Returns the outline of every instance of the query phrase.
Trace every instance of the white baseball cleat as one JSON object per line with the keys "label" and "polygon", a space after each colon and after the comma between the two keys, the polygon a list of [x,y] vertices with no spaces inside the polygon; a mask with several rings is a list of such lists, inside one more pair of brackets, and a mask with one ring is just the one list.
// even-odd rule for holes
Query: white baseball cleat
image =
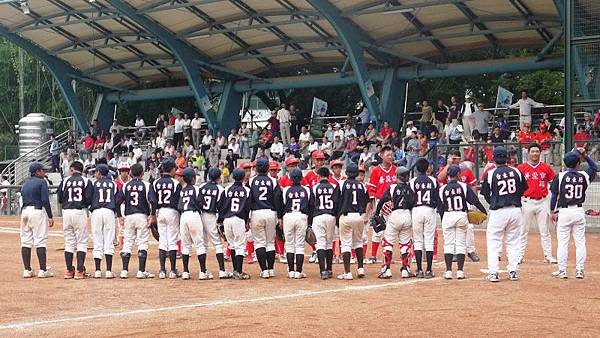
{"label": "white baseball cleat", "polygon": [[465,274],[463,270],[458,270],[456,274],[456,278],[460,280],[463,279],[465,279]]}
{"label": "white baseball cleat", "polygon": [[557,264],[558,262],[558,260],[552,256],[545,256],[544,259],[544,263]]}
{"label": "white baseball cleat", "polygon": [[409,278],[410,276],[410,274],[408,270],[406,269],[402,269],[401,272],[401,277],[404,278]]}
{"label": "white baseball cleat", "polygon": [[178,277],[177,272],[173,271],[169,272],[169,276],[168,274],[169,279],[176,279]]}
{"label": "white baseball cleat", "polygon": [[364,268],[358,268],[357,273],[358,278],[362,278],[365,277],[365,272]]}
{"label": "white baseball cleat", "polygon": [[392,273],[391,269],[387,268],[379,274],[378,278],[384,279],[388,279],[392,278]]}
{"label": "white baseball cleat", "polygon": [[356,257],[351,257],[350,263],[352,264],[356,264],[357,262]]}
{"label": "white baseball cleat", "polygon": [[347,272],[349,273],[344,273],[337,276],[337,279],[342,280],[353,280],[353,276],[351,272]]}
{"label": "white baseball cleat", "polygon": [[122,279],[127,279],[128,277],[128,272],[127,270],[123,270],[122,272],[121,270],[120,277]]}
{"label": "white baseball cleat", "polygon": [[288,278],[292,278],[291,279],[295,278],[295,271],[289,271],[288,274]]}
{"label": "white baseball cleat", "polygon": [[568,277],[566,271],[562,270],[559,270],[554,272],[553,271],[552,276],[553,276],[560,279],[567,279]]}
{"label": "white baseball cleat", "polygon": [[303,272],[295,272],[294,278],[297,279],[301,279],[306,278],[306,274]]}
{"label": "white baseball cleat", "polygon": [[143,273],[145,272],[139,271],[138,271],[136,275],[136,278],[139,279],[145,279],[146,277],[147,276]]}
{"label": "white baseball cleat", "polygon": [[199,280],[208,280],[210,279],[208,274],[209,273],[200,271],[198,276]]}
{"label": "white baseball cleat", "polygon": [[269,270],[264,270],[260,272],[260,277],[264,279],[268,279],[270,277],[269,274]]}
{"label": "white baseball cleat", "polygon": [[54,274],[48,270],[39,270],[37,277],[40,278],[49,278],[54,276]]}
{"label": "white baseball cleat", "polygon": [[34,275],[33,270],[24,270],[23,273],[23,278],[30,278],[34,277]]}
{"label": "white baseball cleat", "polygon": [[105,274],[105,278],[108,279],[113,279],[115,277],[112,271],[106,271]]}
{"label": "white baseball cleat", "polygon": [[233,277],[233,276],[232,272],[224,271],[219,271],[219,279],[229,279]]}
{"label": "white baseball cleat", "polygon": [[183,280],[189,280],[190,278],[190,273],[188,272],[183,272],[182,277]]}
{"label": "white baseball cleat", "polygon": [[445,279],[449,279],[448,280],[453,278],[453,275],[451,270],[447,270],[446,272],[445,270],[444,277]]}
{"label": "white baseball cleat", "polygon": [[95,278],[97,279],[102,278],[102,272],[100,270],[96,270],[98,271],[95,271],[94,275],[94,279]]}
{"label": "white baseball cleat", "polygon": [[166,272],[164,271],[160,271],[159,274],[159,279],[165,279],[166,277]]}
{"label": "white baseball cleat", "polygon": [[279,260],[280,263],[287,264],[287,259],[286,255],[280,255]]}
{"label": "white baseball cleat", "polygon": [[275,277],[275,273],[274,269],[270,269],[268,270],[269,276],[270,277]]}
{"label": "white baseball cleat", "polygon": [[583,279],[585,275],[584,272],[584,270],[576,270],[576,276],[574,276],[578,279]]}
{"label": "white baseball cleat", "polygon": [[205,273],[207,280],[212,280],[214,277],[212,273],[208,271],[205,272]]}
{"label": "white baseball cleat", "polygon": [[313,252],[310,257],[309,259],[309,263],[315,263],[319,262],[317,260],[317,256],[316,252]]}

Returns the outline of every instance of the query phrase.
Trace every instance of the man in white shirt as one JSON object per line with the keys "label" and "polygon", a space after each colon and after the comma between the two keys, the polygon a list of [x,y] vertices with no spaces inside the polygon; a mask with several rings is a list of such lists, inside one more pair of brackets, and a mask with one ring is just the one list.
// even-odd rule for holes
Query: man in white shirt
{"label": "man in white shirt", "polygon": [[182,114],[179,114],[177,118],[174,123],[174,144],[176,148],[178,148],[183,145],[183,138],[184,124],[184,120]]}
{"label": "man in white shirt", "polygon": [[475,127],[475,119],[473,118],[473,114],[476,109],[475,104],[471,100],[471,96],[467,94],[465,97],[465,103],[461,107],[459,116],[462,116],[462,123],[464,130],[464,135],[467,140],[470,140],[473,131]]}
{"label": "man in white shirt", "polygon": [[248,158],[250,157],[249,144],[250,130],[247,126],[247,124],[243,122],[240,127],[239,132],[239,136],[240,154],[241,158]]}
{"label": "man in white shirt", "polygon": [[307,128],[303,126],[301,129],[301,133],[299,136],[299,142],[302,146],[303,143],[307,145],[310,140],[310,134]]}
{"label": "man in white shirt", "polygon": [[187,138],[191,139],[191,120],[188,115],[189,114],[184,114],[183,123],[184,139]]}
{"label": "man in white shirt", "polygon": [[273,160],[278,161],[280,160],[282,156],[284,151],[284,147],[283,143],[280,142],[279,138],[275,135],[273,143],[270,148],[270,154],[273,159]]}
{"label": "man in white shirt", "polygon": [[532,119],[531,112],[532,108],[536,108],[545,107],[545,104],[539,103],[528,97],[528,92],[524,90],[521,94],[521,98],[516,103],[509,106],[509,108],[514,109],[519,108],[519,112],[520,128],[523,129],[524,125],[527,123],[531,125]]}
{"label": "man in white shirt", "polygon": [[136,161],[137,164],[137,161],[141,161],[142,160],[143,150],[140,148],[138,142],[134,143],[133,151],[133,157]]}
{"label": "man in white shirt", "polygon": [[336,123],[334,127],[334,136],[333,134],[334,140],[336,136],[340,136],[339,137],[342,141],[344,138],[344,130],[342,130],[340,124]]}
{"label": "man in white shirt", "polygon": [[277,118],[280,123],[280,131],[282,138],[283,144],[289,144],[291,135],[290,132],[291,115],[290,111],[286,109],[286,105],[282,104],[280,109],[277,113]]}
{"label": "man in white shirt", "polygon": [[357,135],[355,129],[349,124],[347,124],[344,131],[344,139],[348,138],[349,137],[352,135],[353,137],[357,137]]}
{"label": "man in white shirt", "polygon": [[202,149],[201,149],[203,156],[207,157],[206,156],[206,152],[211,146],[211,142],[213,139],[212,134],[211,136],[210,130],[206,129],[205,134],[202,139]]}
{"label": "man in white shirt", "polygon": [[202,138],[201,129],[201,124],[202,120],[198,112],[196,112],[193,119],[191,121],[192,136],[192,140],[194,147],[199,147]]}
{"label": "man in white shirt", "polygon": [[142,127],[145,127],[145,122],[143,118],[139,115],[136,115],[136,118],[134,126],[137,128],[136,135],[139,137],[143,138],[145,135],[146,130]]}

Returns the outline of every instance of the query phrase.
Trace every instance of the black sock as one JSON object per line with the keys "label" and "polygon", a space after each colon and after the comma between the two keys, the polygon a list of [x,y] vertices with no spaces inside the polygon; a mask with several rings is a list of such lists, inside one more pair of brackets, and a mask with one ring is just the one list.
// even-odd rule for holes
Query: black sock
{"label": "black sock", "polygon": [[422,271],[422,259],[423,251],[421,250],[415,250],[415,258],[417,267],[417,271]]}
{"label": "black sock", "polygon": [[363,268],[364,262],[364,255],[363,248],[361,247],[356,249],[355,250],[356,257],[357,261],[357,264],[358,268]]}
{"label": "black sock", "polygon": [[322,272],[326,270],[325,266],[326,266],[325,250],[321,249],[319,249],[318,248],[317,253],[319,268],[320,272]]}
{"label": "black sock", "polygon": [[384,262],[387,268],[391,268],[390,266],[392,261],[393,251],[391,250],[384,250]]}
{"label": "black sock", "polygon": [[74,271],[73,262],[73,254],[74,253],[65,251],[64,253],[66,265],[67,270],[70,271]]}
{"label": "black sock", "polygon": [[255,254],[260,267],[261,271],[263,271],[267,270],[266,251],[266,249],[262,247],[260,248],[256,248],[255,250]]}
{"label": "black sock", "polygon": [[31,248],[27,247],[21,247],[22,260],[23,260],[24,269],[29,271],[32,270],[31,267]]}
{"label": "black sock", "polygon": [[206,254],[200,254],[199,256],[198,254],[198,259],[200,267],[201,272],[206,272]]}
{"label": "black sock", "polygon": [[36,252],[38,259],[40,267],[40,270],[46,271],[46,248],[44,247],[39,247],[41,248],[36,248]]}
{"label": "black sock", "polygon": [[290,272],[295,271],[294,261],[295,257],[294,253],[286,253],[287,258],[288,270]]}
{"label": "black sock", "polygon": [[183,268],[183,272],[188,272],[189,274],[189,263],[190,255],[184,254],[182,256]]}
{"label": "black sock", "polygon": [[166,272],[166,266],[165,268],[166,263],[167,251],[160,249],[159,251],[159,255],[160,271],[162,272]]}
{"label": "black sock", "polygon": [[237,265],[236,258],[236,254],[235,250],[231,249],[230,252],[233,270],[233,271],[237,271]]}
{"label": "black sock", "polygon": [[243,266],[244,258],[246,258],[242,255],[237,255],[238,267],[238,272],[241,273],[243,272]]}
{"label": "black sock", "polygon": [[106,270],[108,271],[112,271],[112,265],[113,255],[106,254],[105,256],[106,262]]}
{"label": "black sock", "polygon": [[266,255],[267,259],[267,267],[269,270],[273,270],[274,268],[276,253],[276,251],[274,250],[272,251],[267,251]]}
{"label": "black sock", "polygon": [[433,258],[433,251],[426,251],[426,271],[431,271]]}
{"label": "black sock", "polygon": [[349,273],[350,271],[350,266],[351,252],[343,252],[342,254],[345,273]]}
{"label": "black sock", "polygon": [[331,249],[327,249],[325,253],[326,255],[326,270],[328,271],[332,271],[333,259],[333,250]]}
{"label": "black sock", "polygon": [[84,272],[85,270],[85,265],[84,267],[85,262],[86,252],[82,251],[77,251],[76,255],[77,263],[77,271],[80,272]]}
{"label": "black sock", "polygon": [[296,254],[295,258],[296,260],[296,271],[298,272],[302,272],[304,258],[304,254]]}
{"label": "black sock", "polygon": [[465,254],[457,254],[457,269],[459,270],[463,270],[465,261]]}
{"label": "black sock", "polygon": [[121,252],[122,264],[123,267],[121,268],[125,271],[128,271],[129,262],[131,254],[129,253],[125,253]]}
{"label": "black sock", "polygon": [[402,265],[401,270],[406,270],[408,269],[408,265],[404,265],[406,264],[404,263],[408,261],[407,257],[408,258],[409,253],[404,253],[400,255],[402,256]]}
{"label": "black sock", "polygon": [[452,263],[454,255],[452,254],[445,253],[444,256],[445,263],[446,267],[446,271],[451,271],[452,269]]}
{"label": "black sock", "polygon": [[170,266],[170,270],[171,272],[175,272],[176,270],[176,266],[177,250],[171,250],[167,253],[169,254]]}
{"label": "black sock", "polygon": [[100,271],[101,269],[101,261],[103,261],[99,258],[94,258],[95,267],[95,271]]}
{"label": "black sock", "polygon": [[139,271],[145,272],[146,270],[147,252],[146,250],[140,250],[138,251],[139,267]]}
{"label": "black sock", "polygon": [[225,271],[224,253],[217,253],[216,256],[217,262],[218,260],[219,270],[221,271]]}

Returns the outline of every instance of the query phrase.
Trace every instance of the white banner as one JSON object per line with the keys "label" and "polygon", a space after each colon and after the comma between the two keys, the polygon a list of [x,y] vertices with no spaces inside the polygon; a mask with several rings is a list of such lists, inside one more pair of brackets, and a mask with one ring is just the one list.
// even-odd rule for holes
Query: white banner
{"label": "white banner", "polygon": [[498,88],[496,104],[496,108],[506,108],[512,104],[512,100],[514,95],[513,93],[504,88],[499,86]]}
{"label": "white banner", "polygon": [[327,102],[318,98],[314,97],[313,100],[311,119],[311,120],[317,117],[323,117],[325,116],[327,112],[328,106]]}

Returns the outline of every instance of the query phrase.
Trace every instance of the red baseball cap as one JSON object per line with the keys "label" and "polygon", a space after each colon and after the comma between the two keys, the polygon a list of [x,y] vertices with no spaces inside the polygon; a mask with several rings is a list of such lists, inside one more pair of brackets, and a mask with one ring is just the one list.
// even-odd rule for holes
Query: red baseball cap
{"label": "red baseball cap", "polygon": [[547,125],[545,123],[541,123],[539,126],[539,129],[547,129]]}
{"label": "red baseball cap", "polygon": [[270,172],[272,170],[279,170],[280,168],[279,163],[275,161],[270,161],[269,164],[269,168]]}
{"label": "red baseball cap", "polygon": [[286,168],[288,166],[294,165],[299,163],[299,160],[296,158],[292,156],[290,156],[285,160],[285,164]]}
{"label": "red baseball cap", "polygon": [[340,160],[336,160],[338,159],[331,161],[330,163],[330,167],[333,167],[337,165],[343,166],[344,162]]}
{"label": "red baseball cap", "polygon": [[243,169],[250,169],[252,168],[252,164],[249,162],[244,162],[240,163],[239,167]]}
{"label": "red baseball cap", "polygon": [[180,176],[183,177],[183,168],[178,168],[175,173],[176,176]]}
{"label": "red baseball cap", "polygon": [[318,151],[314,151],[311,156],[312,156],[312,159],[325,159],[326,157],[324,152],[320,150],[316,150]]}
{"label": "red baseball cap", "polygon": [[366,173],[366,169],[365,169],[364,165],[360,165],[359,168],[359,172],[363,172]]}

